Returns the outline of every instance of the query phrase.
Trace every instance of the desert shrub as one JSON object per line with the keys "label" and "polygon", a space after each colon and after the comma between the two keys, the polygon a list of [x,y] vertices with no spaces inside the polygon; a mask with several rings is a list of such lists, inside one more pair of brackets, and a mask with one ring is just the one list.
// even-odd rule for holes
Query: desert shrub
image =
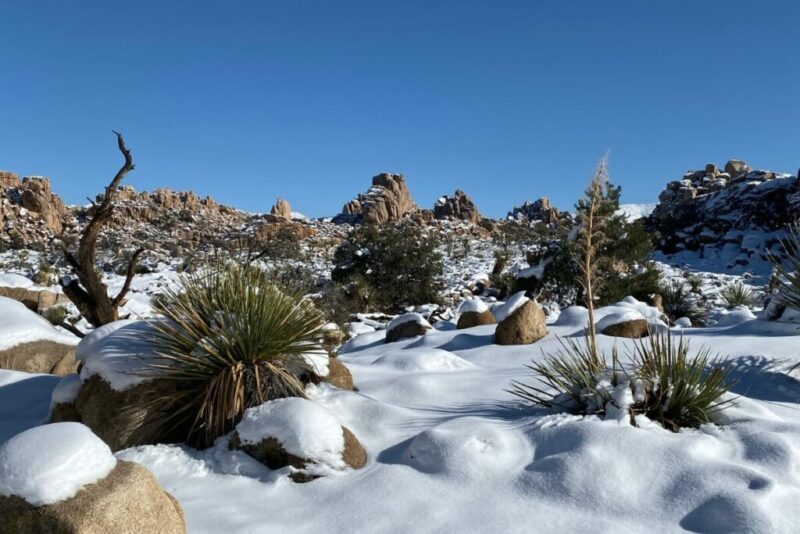
{"label": "desert shrub", "polygon": [[310,300],[285,293],[275,286],[261,270],[229,264],[182,277],[179,291],[167,290],[164,296],[154,301],[155,310],[166,320],[157,323],[151,340],[162,361],[145,361],[145,371],[158,371],[161,379],[176,382],[175,392],[155,400],[160,412],[171,414],[158,423],[166,428],[190,428],[185,441],[198,446],[210,446],[214,440],[232,430],[246,409],[276,398],[304,395],[304,382],[314,372],[307,356],[322,351],[318,339],[323,317]]}
{"label": "desert shrub", "polygon": [[49,321],[52,325],[58,326],[65,322],[67,318],[68,314],[67,307],[60,305],[52,306],[46,309],[42,314],[43,317]]}
{"label": "desert shrub", "polygon": [[708,312],[704,307],[697,303],[696,298],[691,295],[685,288],[681,282],[676,281],[671,283],[662,285],[658,292],[662,297],[662,302],[664,313],[669,319],[671,323],[682,317],[688,318],[694,326],[705,326],[708,316]]}
{"label": "desert shrub", "polygon": [[700,294],[702,286],[703,280],[700,276],[689,276],[687,279],[687,283],[689,284],[691,292],[696,294]]}
{"label": "desert shrub", "polygon": [[780,239],[779,244],[780,252],[769,256],[774,268],[774,275],[773,279],[781,302],[794,310],[800,311],[800,223],[795,223],[788,228],[786,236]]}
{"label": "desert shrub", "polygon": [[751,288],[739,281],[734,283],[727,286],[720,291],[720,295],[725,303],[730,309],[738,306],[751,306],[756,298]]}
{"label": "desert shrub", "polygon": [[363,225],[354,230],[345,242],[338,247],[334,254],[332,278],[335,283],[347,285],[359,280],[370,291],[369,305],[386,310],[396,310],[406,306],[439,302],[442,287],[443,261],[441,254],[437,250],[439,241],[435,235],[410,220],[393,225]]}
{"label": "desert shrub", "polygon": [[675,338],[667,334],[653,334],[634,343],[633,364],[635,369],[634,398],[642,399],[632,405],[632,414],[643,414],[673,432],[686,427],[696,427],[712,421],[713,415],[728,406],[732,401],[721,399],[730,387],[728,380],[730,368],[725,366],[706,349],[702,349],[693,356],[689,355],[689,342],[682,337]]}
{"label": "desert shrub", "polygon": [[609,277],[600,289],[600,295],[599,302],[602,304],[609,304],[618,302],[628,296],[632,296],[637,299],[643,301],[648,301],[653,294],[658,294],[661,290],[661,272],[651,263],[647,263],[644,268],[637,272],[632,272],[625,276],[619,276]]}

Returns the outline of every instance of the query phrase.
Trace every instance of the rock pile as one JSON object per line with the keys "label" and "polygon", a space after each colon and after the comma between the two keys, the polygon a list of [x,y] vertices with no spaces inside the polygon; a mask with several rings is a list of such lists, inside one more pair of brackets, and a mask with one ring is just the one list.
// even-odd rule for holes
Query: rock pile
{"label": "rock pile", "polygon": [[481,219],[477,206],[469,196],[461,190],[456,190],[453,196],[443,196],[439,198],[434,206],[433,212],[436,219],[457,219],[469,221],[473,223],[478,223]]}
{"label": "rock pile", "polygon": [[21,180],[13,173],[0,170],[0,222],[2,226],[0,233],[0,240],[15,246],[23,246],[35,243],[46,243],[62,232],[67,214],[67,210],[62,200],[56,195],[52,193],[49,180],[42,177],[26,177]]}
{"label": "rock pile", "polygon": [[380,224],[397,220],[417,209],[404,178],[401,174],[382,173],[372,178],[372,186],[365,194],[360,194],[354,199],[344,205],[341,214],[334,218],[334,222],[341,223],[357,223]]}
{"label": "rock pile", "polygon": [[546,197],[542,197],[533,202],[527,201],[521,206],[514,207],[512,211],[508,212],[507,218],[511,220],[535,222],[541,222],[548,225],[556,224],[561,219],[569,217],[569,213],[561,212],[556,208],[551,205],[550,200]]}
{"label": "rock pile", "polygon": [[659,197],[659,203],[648,221],[650,229],[659,233],[661,238],[658,248],[663,252],[669,254],[685,250],[696,251],[703,257],[721,257],[728,268],[748,264],[754,260],[766,260],[768,250],[775,245],[787,226],[800,217],[800,185],[796,176],[760,170],[752,170],[744,161],[732,160],[727,162],[722,172],[715,164],[707,164],[704,169],[687,172],[681,180],[670,182]]}

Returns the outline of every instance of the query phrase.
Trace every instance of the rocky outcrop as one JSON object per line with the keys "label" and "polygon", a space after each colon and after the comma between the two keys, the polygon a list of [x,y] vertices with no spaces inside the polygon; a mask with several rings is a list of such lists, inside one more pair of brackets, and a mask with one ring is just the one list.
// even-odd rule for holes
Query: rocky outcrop
{"label": "rocky outcrop", "polygon": [[142,533],[184,534],[186,529],[182,508],[170,494],[163,490],[151,472],[137,463],[118,460],[116,466],[105,478],[84,487],[72,498],[46,505],[35,506],[18,496],[0,496],[0,534],[77,533],[83,534]]}
{"label": "rocky outcrop", "polygon": [[63,376],[76,372],[78,366],[75,356],[75,347],[54,342],[43,340],[20,344],[8,349],[0,351],[0,368],[15,370],[30,373],[39,373]]}
{"label": "rocky outcrop", "polygon": [[457,329],[462,329],[471,328],[477,326],[495,324],[496,320],[492,311],[487,309],[481,312],[475,311],[468,311],[460,314],[457,323]]}
{"label": "rocky outcrop", "polygon": [[569,218],[569,214],[565,212],[561,212],[556,208],[551,205],[550,200],[546,197],[542,197],[534,202],[527,201],[521,206],[515,207],[508,213],[507,218],[511,220],[534,222],[540,222],[549,225],[557,224],[562,219]]}
{"label": "rocky outcrop", "polygon": [[49,179],[42,177],[26,177],[21,180],[13,173],[6,171],[0,171],[0,240],[15,246],[24,246],[34,243],[47,243],[63,231],[67,210],[62,200],[52,192]]}
{"label": "rocky outcrop", "polygon": [[334,222],[343,223],[347,222],[356,223],[379,224],[397,220],[417,209],[404,178],[401,174],[382,173],[373,177],[372,186],[365,194],[359,194],[357,198],[345,204],[340,215],[334,218]]}
{"label": "rocky outcrop", "polygon": [[481,218],[477,207],[471,198],[461,190],[456,190],[453,196],[443,196],[439,198],[434,206],[433,212],[435,219],[454,219],[465,220],[474,223],[480,222]]}
{"label": "rocky outcrop", "polygon": [[643,319],[633,319],[624,321],[609,325],[603,329],[602,333],[609,336],[636,339],[648,336],[648,323],[646,319],[642,318]]}
{"label": "rocky outcrop", "polygon": [[327,376],[322,380],[340,389],[352,391],[354,388],[353,378],[351,373],[347,367],[337,358],[333,357],[329,357],[328,371],[329,371]]}
{"label": "rocky outcrop", "polygon": [[681,180],[670,182],[659,196],[659,203],[648,220],[649,229],[662,237],[656,248],[667,254],[688,250],[697,252],[700,256],[720,258],[728,269],[747,265],[754,261],[767,261],[768,251],[777,244],[777,240],[791,223],[800,217],[800,185],[796,176],[760,170],[752,170],[744,161],[730,160],[724,167],[726,172],[722,172],[713,164],[706,165],[704,169],[687,172]]}
{"label": "rocky outcrop", "polygon": [[291,211],[291,207],[288,201],[287,201],[282,198],[278,198],[275,203],[271,209],[270,214],[285,219],[289,220],[292,218]]}
{"label": "rocky outcrop", "polygon": [[495,333],[495,343],[499,345],[521,345],[534,343],[547,335],[546,318],[544,312],[535,301],[529,300],[498,323]]}
{"label": "rocky outcrop", "polygon": [[69,299],[62,293],[58,293],[45,289],[33,289],[18,287],[0,287],[0,297],[7,297],[22,303],[29,309],[36,312],[41,312],[52,306],[70,303]]}

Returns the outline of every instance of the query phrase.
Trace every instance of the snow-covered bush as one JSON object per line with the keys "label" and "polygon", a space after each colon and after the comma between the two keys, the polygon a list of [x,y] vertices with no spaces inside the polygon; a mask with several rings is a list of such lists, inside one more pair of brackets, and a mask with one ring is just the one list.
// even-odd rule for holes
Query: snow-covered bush
{"label": "snow-covered bush", "polygon": [[659,290],[659,294],[662,296],[662,304],[664,313],[672,323],[682,318],[688,318],[693,326],[704,326],[708,318],[708,310],[699,304],[697,298],[686,290],[682,283],[678,282],[674,282],[669,284],[663,284]]}
{"label": "snow-covered bush", "polygon": [[276,398],[304,396],[305,381],[311,374],[326,375],[327,356],[319,343],[320,329],[324,323],[322,314],[306,299],[298,299],[284,293],[270,282],[259,269],[229,264],[183,278],[180,291],[168,291],[155,305],[156,311],[168,320],[157,323],[152,342],[164,362],[145,364],[149,371],[157,371],[161,378],[179,383],[175,393],[157,400],[170,416],[164,423],[173,426],[181,422],[192,423],[187,441],[200,446],[210,445],[218,437],[232,430],[246,409]]}
{"label": "snow-covered bush", "polygon": [[332,277],[335,283],[346,286],[358,281],[358,287],[363,285],[371,291],[371,299],[364,303],[383,310],[396,310],[407,306],[439,302],[442,286],[443,260],[437,249],[439,241],[431,231],[409,220],[391,225],[363,225],[354,230],[345,242],[338,247],[334,255]]}
{"label": "snow-covered bush", "polygon": [[751,288],[739,281],[727,286],[720,291],[720,296],[728,307],[733,308],[739,306],[749,306],[754,302],[755,297]]}

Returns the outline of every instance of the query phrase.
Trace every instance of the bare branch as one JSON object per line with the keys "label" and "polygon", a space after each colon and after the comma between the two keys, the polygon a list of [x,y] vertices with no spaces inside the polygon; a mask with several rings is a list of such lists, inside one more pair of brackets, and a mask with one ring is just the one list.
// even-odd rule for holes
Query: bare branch
{"label": "bare branch", "polygon": [[115,307],[117,307],[121,305],[126,295],[130,289],[130,285],[135,274],[135,270],[138,258],[145,250],[143,247],[139,247],[133,254],[129,262],[125,281],[122,288],[112,302]]}

